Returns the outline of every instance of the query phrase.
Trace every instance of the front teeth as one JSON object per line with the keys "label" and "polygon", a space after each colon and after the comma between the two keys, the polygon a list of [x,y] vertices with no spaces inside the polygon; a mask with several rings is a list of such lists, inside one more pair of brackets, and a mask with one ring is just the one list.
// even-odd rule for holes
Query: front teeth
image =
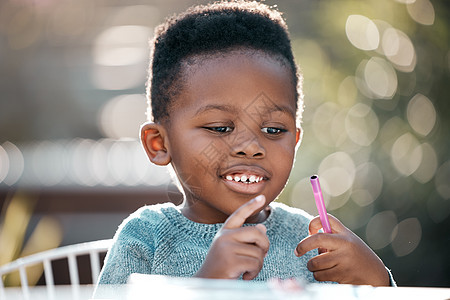
{"label": "front teeth", "polygon": [[257,183],[263,180],[263,177],[259,177],[254,175],[250,175],[248,178],[247,175],[238,176],[238,175],[233,176],[231,175],[227,175],[226,178],[227,180],[231,181],[249,183]]}

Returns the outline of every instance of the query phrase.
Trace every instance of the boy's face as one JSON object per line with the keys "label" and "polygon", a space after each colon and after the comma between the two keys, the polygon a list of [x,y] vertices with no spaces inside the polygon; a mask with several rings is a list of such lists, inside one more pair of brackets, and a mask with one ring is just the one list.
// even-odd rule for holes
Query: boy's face
{"label": "boy's face", "polygon": [[[267,204],[274,200],[284,188],[292,167],[300,130],[296,128],[295,113],[295,88],[288,68],[266,55],[240,51],[212,58],[195,59],[198,63],[184,67],[186,82],[170,113],[170,125],[165,126],[171,162],[187,197],[182,213],[193,221],[204,223],[217,223],[224,222],[228,216],[243,204],[259,194],[265,195]],[[247,222],[259,222],[265,217],[262,211],[249,218]]]}

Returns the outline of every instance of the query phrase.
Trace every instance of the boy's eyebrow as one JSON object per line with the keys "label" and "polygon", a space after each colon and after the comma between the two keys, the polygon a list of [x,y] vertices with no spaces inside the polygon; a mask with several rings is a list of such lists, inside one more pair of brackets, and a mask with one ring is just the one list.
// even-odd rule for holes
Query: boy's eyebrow
{"label": "boy's eyebrow", "polygon": [[[287,113],[294,117],[295,119],[295,111],[292,110],[292,108],[285,106],[274,105],[270,105],[270,106],[265,105],[260,108],[256,107],[254,112],[258,112],[262,114],[269,114],[273,112],[282,112]],[[217,104],[210,104],[200,108],[195,112],[194,116],[196,116],[202,113],[213,110],[218,110],[234,114],[238,112],[238,108],[237,110],[234,106],[229,105]],[[249,109],[248,111],[251,115],[252,114]]]}
{"label": "boy's eyebrow", "polygon": [[273,112],[282,112],[287,113],[295,117],[295,111],[293,111],[291,107],[285,106],[274,105],[272,106],[265,106],[261,111],[266,114],[269,114]]}
{"label": "boy's eyebrow", "polygon": [[231,113],[235,113],[238,111],[232,106],[228,105],[210,104],[200,108],[195,112],[194,116],[196,116],[207,111],[216,110],[218,110]]}

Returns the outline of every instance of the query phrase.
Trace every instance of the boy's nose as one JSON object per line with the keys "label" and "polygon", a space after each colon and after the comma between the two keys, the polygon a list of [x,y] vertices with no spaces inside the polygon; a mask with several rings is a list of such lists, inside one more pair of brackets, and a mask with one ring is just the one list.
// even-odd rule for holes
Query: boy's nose
{"label": "boy's nose", "polygon": [[264,158],[265,156],[265,150],[259,142],[257,138],[253,137],[252,139],[248,139],[243,141],[237,145],[232,146],[232,156],[251,158]]}

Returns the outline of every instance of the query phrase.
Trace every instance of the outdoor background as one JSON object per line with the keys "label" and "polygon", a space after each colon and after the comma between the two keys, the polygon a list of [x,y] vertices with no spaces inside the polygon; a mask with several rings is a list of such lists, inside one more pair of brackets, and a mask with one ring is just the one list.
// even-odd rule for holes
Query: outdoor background
{"label": "outdoor background", "polygon": [[[450,52],[449,48],[450,1],[408,0],[325,1],[315,0],[265,1],[283,12],[290,30],[295,56],[304,74],[305,108],[303,127],[304,136],[289,183],[279,200],[317,215],[308,176],[319,173],[329,210],[372,247],[392,271],[399,285],[418,286],[450,286]],[[139,126],[145,119],[145,87],[149,40],[155,27],[168,15],[205,1],[146,0],[1,0],[0,8],[0,265],[25,254],[61,245],[112,237],[121,220],[141,205],[165,201],[179,202],[180,197],[174,188],[165,169],[149,165],[137,139]]]}

